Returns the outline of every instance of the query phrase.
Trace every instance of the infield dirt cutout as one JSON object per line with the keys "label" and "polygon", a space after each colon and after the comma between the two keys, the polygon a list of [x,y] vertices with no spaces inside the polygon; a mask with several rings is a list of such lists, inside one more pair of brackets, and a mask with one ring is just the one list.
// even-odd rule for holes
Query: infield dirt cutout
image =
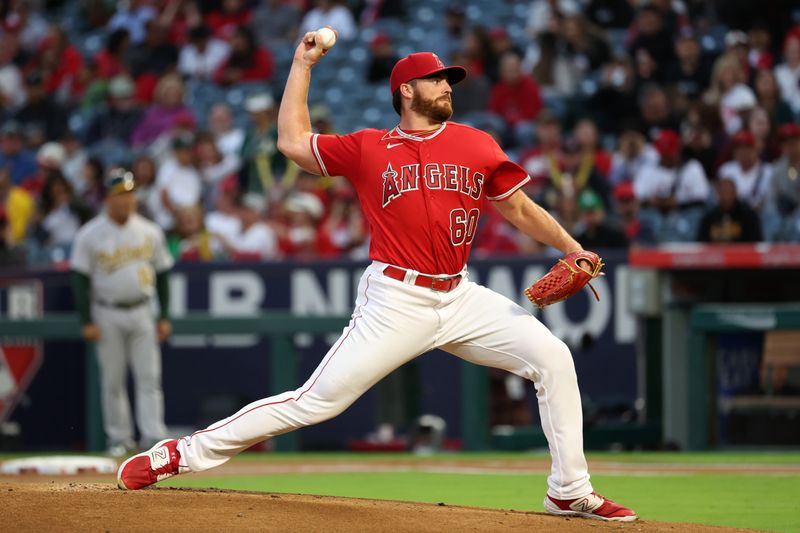
{"label": "infield dirt cutout", "polygon": [[[634,532],[696,532],[753,531],[693,524],[644,521],[621,523],[551,516],[544,513],[382,500],[224,490],[152,487],[141,491],[123,491],[116,488],[114,476],[93,475],[50,477],[38,475],[0,476],[0,530],[12,532],[86,531],[115,532],[191,531],[195,532],[246,531],[293,533],[393,533],[458,532],[495,533],[512,531],[569,532],[629,531]],[[547,471],[548,461],[434,461],[430,463],[394,461],[318,461],[302,459],[282,461],[235,461],[199,476],[314,472],[400,471],[410,469],[421,471],[506,471],[512,468],[534,471]],[[618,471],[674,471],[705,469],[684,465],[627,465],[593,462],[593,470]],[[748,470],[742,466],[726,465],[730,468],[713,468],[718,472]],[[775,473],[771,466],[759,465],[767,475]]]}
{"label": "infield dirt cutout", "polygon": [[181,531],[207,532],[224,531],[252,531],[294,533],[374,532],[379,533],[469,532],[494,533],[514,531],[565,532],[633,531],[640,532],[719,532],[736,530],[703,525],[639,521],[625,524],[573,518],[554,517],[542,513],[392,501],[286,494],[276,494],[208,489],[152,488],[134,492],[118,490],[113,484],[41,480],[29,477],[15,482],[0,481],[2,530],[17,532],[76,531],[126,532]]}

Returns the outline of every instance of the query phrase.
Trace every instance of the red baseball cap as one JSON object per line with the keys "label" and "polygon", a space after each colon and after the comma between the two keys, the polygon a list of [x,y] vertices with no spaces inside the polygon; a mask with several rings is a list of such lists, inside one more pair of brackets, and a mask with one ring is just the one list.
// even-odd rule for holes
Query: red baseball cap
{"label": "red baseball cap", "polygon": [[789,45],[792,40],[800,40],[800,25],[796,25],[788,32],[784,40],[783,47],[784,52]]}
{"label": "red baseball cap", "polygon": [[493,27],[489,32],[489,37],[494,40],[505,39],[509,37],[507,30],[503,27]]}
{"label": "red baseball cap", "polygon": [[731,142],[733,147],[744,146],[750,146],[752,147],[756,145],[756,141],[755,137],[751,131],[745,130],[741,130],[732,137]]}
{"label": "red baseball cap", "polygon": [[614,188],[613,193],[614,198],[620,201],[631,199],[635,197],[634,188],[632,183],[627,181],[621,183]]}
{"label": "red baseball cap", "polygon": [[444,72],[450,84],[453,85],[463,80],[466,76],[466,70],[460,66],[445,66],[436,54],[429,52],[419,52],[410,54],[396,63],[391,73],[390,80],[390,87],[392,94],[403,84],[415,79],[426,77],[439,72]]}
{"label": "red baseball cap", "polygon": [[778,137],[782,142],[800,137],[800,125],[791,123],[781,126],[778,130]]}
{"label": "red baseball cap", "polygon": [[195,118],[191,112],[187,110],[176,113],[174,117],[174,125],[179,127],[190,128],[194,128],[196,124]]}
{"label": "red baseball cap", "polygon": [[661,156],[673,156],[679,154],[681,147],[681,141],[677,132],[669,129],[662,129],[655,140],[654,145],[656,149]]}
{"label": "red baseball cap", "polygon": [[385,33],[376,33],[370,43],[370,47],[376,47],[385,44],[391,43],[390,37]]}

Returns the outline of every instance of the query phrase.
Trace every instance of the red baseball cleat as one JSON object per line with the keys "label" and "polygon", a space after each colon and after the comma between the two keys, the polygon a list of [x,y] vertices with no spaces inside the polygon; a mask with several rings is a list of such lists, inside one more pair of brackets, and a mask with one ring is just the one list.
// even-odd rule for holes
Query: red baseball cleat
{"label": "red baseball cleat", "polygon": [[131,457],[121,464],[117,474],[119,488],[125,490],[138,490],[173,476],[179,474],[179,465],[180,455],[177,449],[177,440],[167,439],[157,443],[151,449]]}
{"label": "red baseball cleat", "polygon": [[632,522],[638,518],[634,511],[618,504],[596,493],[596,491],[586,496],[571,500],[559,500],[547,495],[544,501],[545,510],[549,513],[564,516],[573,516],[610,521]]}

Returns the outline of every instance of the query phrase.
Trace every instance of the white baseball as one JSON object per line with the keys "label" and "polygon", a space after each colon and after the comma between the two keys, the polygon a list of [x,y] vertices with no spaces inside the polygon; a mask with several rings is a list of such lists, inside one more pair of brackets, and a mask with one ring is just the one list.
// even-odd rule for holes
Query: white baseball
{"label": "white baseball", "polygon": [[325,27],[320,29],[316,31],[315,40],[317,45],[324,49],[328,49],[334,46],[336,42],[336,35],[334,31],[329,28]]}

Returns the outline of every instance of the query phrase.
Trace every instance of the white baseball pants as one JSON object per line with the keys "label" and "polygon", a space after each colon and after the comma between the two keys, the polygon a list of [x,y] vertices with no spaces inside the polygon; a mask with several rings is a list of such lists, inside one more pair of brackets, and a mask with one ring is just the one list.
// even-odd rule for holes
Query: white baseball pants
{"label": "white baseball pants", "polygon": [[96,345],[96,351],[101,377],[101,393],[104,428],[109,445],[121,444],[127,446],[133,443],[134,432],[127,388],[127,372],[129,365],[132,369],[135,390],[136,416],[142,444],[148,446],[165,437],[166,431],[164,420],[164,402],[161,381],[161,357],[153,313],[149,305],[145,304],[132,309],[126,310],[97,305],[93,305],[92,316],[100,332],[100,338]]}
{"label": "white baseball pants", "polygon": [[343,411],[372,386],[396,368],[431,349],[440,348],[472,363],[503,369],[530,380],[535,384],[542,423],[552,457],[552,469],[548,480],[549,494],[558,499],[571,499],[584,496],[592,491],[583,450],[581,401],[573,361],[568,347],[527,311],[503,296],[466,279],[450,293],[437,292],[392,279],[382,274],[385,263],[373,262],[362,276],[351,321],[308,380],[300,388],[251,403],[233,415],[178,441],[182,471],[201,471],[220,465],[257,442],[332,418]]}

